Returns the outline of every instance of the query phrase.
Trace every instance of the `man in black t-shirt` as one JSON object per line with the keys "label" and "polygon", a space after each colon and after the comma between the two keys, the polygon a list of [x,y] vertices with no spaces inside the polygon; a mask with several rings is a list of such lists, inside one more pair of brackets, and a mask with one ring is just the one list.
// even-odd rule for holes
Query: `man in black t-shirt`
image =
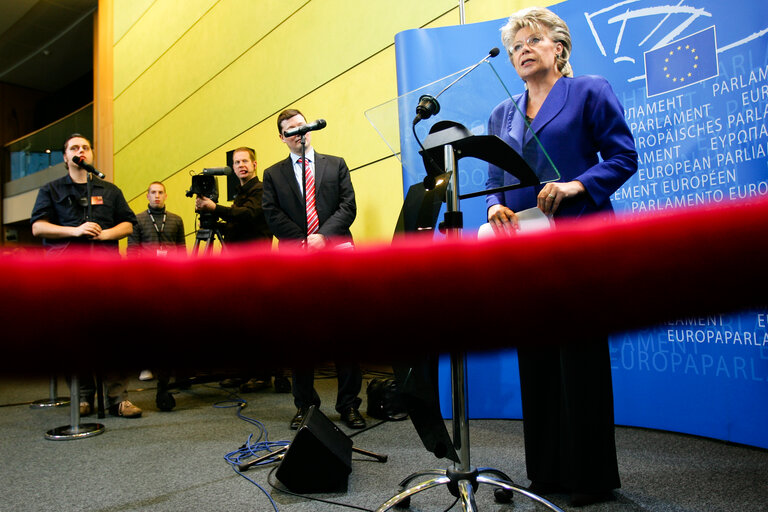
{"label": "man in black t-shirt", "polygon": [[[30,218],[34,236],[41,237],[49,254],[58,254],[77,247],[105,250],[118,255],[118,240],[132,233],[136,218],[119,188],[113,184],[91,176],[85,168],[93,166],[93,153],[90,141],[79,134],[73,134],[64,142],[63,157],[68,174],[41,187]],[[127,381],[123,376],[111,376],[105,378],[106,400],[111,415],[132,418],[141,416],[142,411],[128,400]],[[92,375],[80,375],[80,415],[88,415],[92,411],[95,388]],[[83,168],[72,160],[78,156]],[[88,186],[89,180],[91,191],[89,203]]]}
{"label": "man in black t-shirt", "polygon": [[[93,162],[93,152],[89,140],[78,134],[73,134],[65,141],[63,158],[68,171],[68,174],[41,187],[30,218],[33,235],[43,238],[43,243],[49,253],[63,251],[70,247],[86,246],[110,249],[117,253],[118,249],[118,240],[132,233],[136,218],[126,201],[120,189],[113,184],[91,176],[89,172],[72,161],[75,156],[90,167]],[[87,196],[87,184],[90,179],[91,185],[91,197],[89,206]]]}

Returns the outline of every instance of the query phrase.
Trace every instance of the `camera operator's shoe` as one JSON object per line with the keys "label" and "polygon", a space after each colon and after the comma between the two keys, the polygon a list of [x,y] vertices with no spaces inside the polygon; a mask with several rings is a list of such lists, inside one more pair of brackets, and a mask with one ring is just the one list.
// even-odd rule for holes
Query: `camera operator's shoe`
{"label": "camera operator's shoe", "polygon": [[247,393],[259,391],[271,387],[271,380],[264,380],[257,378],[253,378],[239,386],[240,392]]}
{"label": "camera operator's shoe", "polygon": [[166,412],[170,411],[174,408],[176,404],[175,400],[173,396],[170,392],[166,391],[158,391],[156,395],[156,405],[159,410]]}
{"label": "camera operator's shoe", "polygon": [[235,388],[239,386],[245,382],[245,379],[241,378],[227,378],[219,382],[219,386],[223,388]]}
{"label": "camera operator's shoe", "polygon": [[278,376],[280,377],[275,377],[274,382],[275,393],[291,393],[291,382],[287,377],[283,376]]}

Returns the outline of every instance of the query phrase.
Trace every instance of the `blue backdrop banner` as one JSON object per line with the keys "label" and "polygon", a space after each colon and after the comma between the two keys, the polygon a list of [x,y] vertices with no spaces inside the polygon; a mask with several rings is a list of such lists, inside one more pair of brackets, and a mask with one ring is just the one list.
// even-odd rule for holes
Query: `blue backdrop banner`
{"label": "blue backdrop banner", "polygon": [[[569,24],[573,42],[572,64],[576,75],[595,74],[607,77],[624,107],[626,119],[635,137],[639,158],[639,172],[611,197],[618,216],[745,199],[768,194],[768,20],[764,3],[756,0],[682,0],[673,4],[648,0],[611,1],[599,0],[568,0],[551,8]],[[623,333],[611,338],[611,350],[617,423],[690,433],[768,448],[768,311],[747,311],[736,314],[682,319],[642,331]],[[478,62],[493,46],[501,47],[500,31],[509,13],[499,13],[500,19],[471,25],[407,31],[395,36],[400,95]],[[469,358],[469,401],[471,417],[521,417],[516,358],[512,350]],[[484,198],[462,201],[466,237],[486,220]],[[522,92],[523,85],[503,53],[492,63],[512,94]],[[461,192],[484,185],[484,176],[475,169],[463,169],[459,163]],[[442,371],[443,415],[450,417],[448,372]],[[404,175],[405,189],[424,178],[410,164]],[[401,147],[404,164],[417,148]],[[616,297],[634,292],[616,283]],[[659,289],[659,294],[679,293],[684,298],[684,290]],[[438,115],[421,129],[425,132],[433,122],[443,120]],[[482,126],[473,126],[472,133],[482,134]],[[728,272],[728,268],[713,268],[712,272]]]}

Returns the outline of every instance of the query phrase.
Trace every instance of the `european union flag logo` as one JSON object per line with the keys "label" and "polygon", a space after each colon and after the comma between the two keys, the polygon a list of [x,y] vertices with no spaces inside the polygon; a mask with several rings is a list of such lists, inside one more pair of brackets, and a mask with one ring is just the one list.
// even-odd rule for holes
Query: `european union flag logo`
{"label": "european union flag logo", "polygon": [[644,53],[645,63],[647,96],[650,97],[676,90],[718,76],[718,66],[715,27],[713,26],[697,33],[656,49]]}

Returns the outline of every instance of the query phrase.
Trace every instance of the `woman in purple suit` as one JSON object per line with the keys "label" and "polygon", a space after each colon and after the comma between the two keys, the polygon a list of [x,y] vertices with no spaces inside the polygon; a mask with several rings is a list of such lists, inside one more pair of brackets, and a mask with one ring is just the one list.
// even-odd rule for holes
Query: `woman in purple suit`
{"label": "woman in purple suit", "polygon": [[[509,99],[497,106],[489,118],[489,133],[500,137],[522,155],[539,152],[534,133],[560,174],[560,180],[543,185],[487,195],[488,219],[495,232],[502,234],[515,232],[517,225],[516,212],[535,207],[557,220],[591,214],[613,216],[610,197],[637,169],[637,156],[632,135],[625,121],[622,107],[606,79],[596,76],[574,77],[569,62],[571,43],[569,29],[563,20],[546,8],[528,8],[513,14],[502,30],[502,41],[517,72],[526,85],[526,92],[515,98],[518,108]],[[532,492],[540,494],[569,493],[571,505],[578,506],[613,498],[612,490],[620,487],[614,436],[613,395],[607,339],[563,339],[560,346],[522,347],[518,350],[523,410],[527,470]],[[579,290],[566,289],[552,291],[556,307],[567,307],[568,300],[583,300]],[[487,186],[493,188],[513,183],[511,175],[491,165]]]}

